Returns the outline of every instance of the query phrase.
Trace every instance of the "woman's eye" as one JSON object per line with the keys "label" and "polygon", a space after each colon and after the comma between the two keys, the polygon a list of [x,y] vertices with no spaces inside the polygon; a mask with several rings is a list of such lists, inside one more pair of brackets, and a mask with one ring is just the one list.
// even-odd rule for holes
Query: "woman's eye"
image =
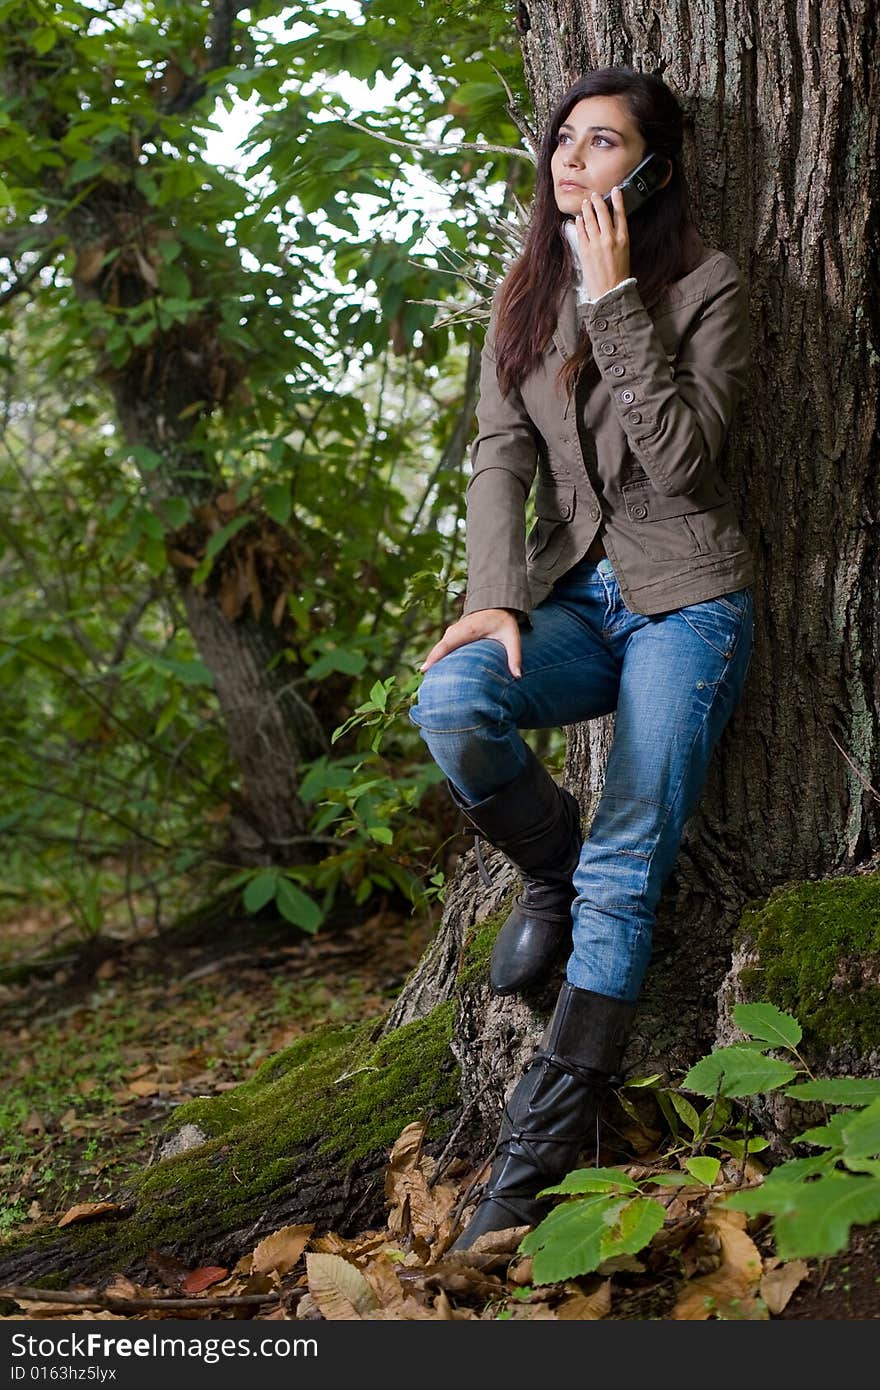
{"label": "woman's eye", "polygon": [[[612,148],[612,142],[597,133],[593,138],[595,140],[600,140],[605,144]],[[560,144],[571,138],[567,133],[560,133],[557,138],[557,143]]]}

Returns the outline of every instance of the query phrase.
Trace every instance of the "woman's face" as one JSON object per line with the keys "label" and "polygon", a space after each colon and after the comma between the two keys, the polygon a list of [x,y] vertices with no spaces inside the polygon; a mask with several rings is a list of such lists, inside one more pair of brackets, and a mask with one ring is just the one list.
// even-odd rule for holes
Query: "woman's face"
{"label": "woman's face", "polygon": [[581,211],[582,200],[594,190],[603,196],[635,168],[647,152],[646,144],[619,97],[598,95],[582,99],[575,104],[559,128],[556,147],[551,157],[551,171],[557,208],[562,212],[573,216]]}

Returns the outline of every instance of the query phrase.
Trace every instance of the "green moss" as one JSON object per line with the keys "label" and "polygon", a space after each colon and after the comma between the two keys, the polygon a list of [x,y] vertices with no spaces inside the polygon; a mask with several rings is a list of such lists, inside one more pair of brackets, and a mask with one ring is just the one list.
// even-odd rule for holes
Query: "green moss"
{"label": "green moss", "polygon": [[823,1047],[844,1043],[864,1054],[880,1047],[880,874],[801,882],[778,887],[760,905],[750,905],[742,915],[736,943],[757,954],[757,965],[743,971],[742,984],[751,1000],[767,1000],[797,1016],[809,1040]]}
{"label": "green moss", "polygon": [[[264,1063],[251,1080],[213,1099],[191,1101],[177,1108],[167,1124],[171,1133],[190,1121],[211,1136],[205,1144],[146,1169],[130,1184],[136,1211],[126,1219],[70,1228],[49,1274],[35,1280],[45,1287],[64,1286],[69,1268],[87,1266],[92,1274],[130,1268],[152,1248],[172,1247],[206,1252],[227,1233],[248,1226],[269,1206],[277,1203],[290,1183],[326,1184],[336,1178],[341,1186],[358,1165],[378,1165],[407,1123],[425,1118],[428,1140],[443,1136],[458,1105],[458,1069],[450,1050],[455,1004],[450,1000],[431,1013],[374,1043],[375,1019],[353,1027],[320,1029]],[[60,1244],[58,1233],[46,1232],[28,1243],[46,1251]],[[1,1257],[16,1247],[11,1244],[0,1252]]]}
{"label": "green moss", "polygon": [[505,900],[498,912],[470,928],[464,939],[461,964],[457,980],[458,987],[481,982],[488,974],[490,960],[494,943],[498,933],[512,909],[516,889]]}

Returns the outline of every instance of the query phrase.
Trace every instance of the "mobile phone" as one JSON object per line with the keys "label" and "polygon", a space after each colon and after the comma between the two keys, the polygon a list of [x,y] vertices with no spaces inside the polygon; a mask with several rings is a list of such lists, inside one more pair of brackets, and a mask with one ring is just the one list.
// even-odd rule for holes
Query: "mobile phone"
{"label": "mobile phone", "polygon": [[[623,197],[624,210],[627,217],[631,216],[665,180],[670,168],[670,161],[664,156],[651,152],[624,178],[620,185]],[[613,199],[610,191],[603,198],[613,218]]]}

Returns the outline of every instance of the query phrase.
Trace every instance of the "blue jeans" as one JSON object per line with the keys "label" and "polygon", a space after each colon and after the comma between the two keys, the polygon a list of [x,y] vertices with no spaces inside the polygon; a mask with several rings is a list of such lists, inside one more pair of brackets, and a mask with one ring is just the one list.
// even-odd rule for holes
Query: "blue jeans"
{"label": "blue jeans", "polygon": [[532,628],[521,632],[522,677],[511,676],[503,644],[496,638],[482,638],[451,651],[428,669],[409,714],[435,761],[468,803],[474,803],[500,790],[523,769],[527,752],[519,730],[572,724],[617,711],[603,789],[574,874],[573,949],[567,965],[567,981],[576,986],[625,1000],[637,999],[650,956],[652,929],[661,890],[675,862],[685,823],[699,802],[713,750],[741,696],[753,644],[753,593],[751,585],[715,598],[648,616],[634,613],[623,603],[611,562],[603,557],[597,564],[581,561],[557,581],[550,595],[531,612]]}

